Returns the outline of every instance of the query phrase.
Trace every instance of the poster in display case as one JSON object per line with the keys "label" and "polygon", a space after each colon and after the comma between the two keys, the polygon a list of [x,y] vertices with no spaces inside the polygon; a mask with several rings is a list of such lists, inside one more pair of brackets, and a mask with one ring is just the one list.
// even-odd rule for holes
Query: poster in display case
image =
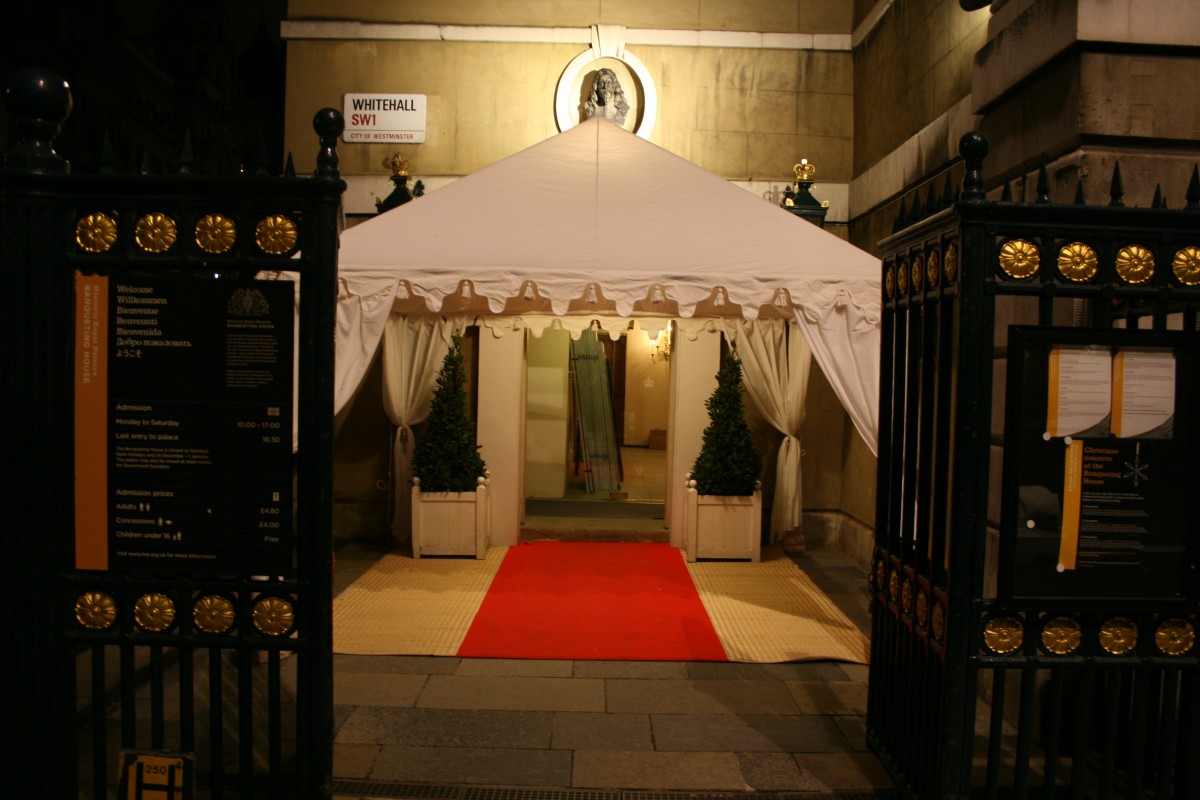
{"label": "poster in display case", "polygon": [[293,569],[293,520],[294,284],[288,281],[215,279],[162,275],[80,275],[76,277],[75,364],[75,567],[79,570],[229,574],[290,575]]}
{"label": "poster in display case", "polygon": [[1045,606],[1060,603],[1069,608],[1145,605],[1196,605],[1200,535],[1197,499],[1197,418],[1200,395],[1200,333],[1013,326],[1009,337],[1001,526],[1000,596],[1008,604]]}

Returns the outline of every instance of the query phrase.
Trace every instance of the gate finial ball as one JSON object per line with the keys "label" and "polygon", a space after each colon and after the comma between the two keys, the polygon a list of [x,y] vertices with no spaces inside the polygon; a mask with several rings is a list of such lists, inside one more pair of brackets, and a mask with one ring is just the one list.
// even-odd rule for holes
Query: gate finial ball
{"label": "gate finial ball", "polygon": [[989,143],[985,135],[978,131],[969,131],[960,138],[959,147],[959,154],[966,160],[981,160],[987,156],[989,149]]}
{"label": "gate finial ball", "polygon": [[345,125],[341,112],[334,108],[326,107],[314,114],[313,127],[318,136],[320,144],[317,160],[316,176],[336,179],[338,175],[338,156],[336,150],[337,137],[343,132]]}
{"label": "gate finial ball", "polygon": [[327,107],[318,111],[313,117],[313,130],[321,137],[331,136],[336,138],[343,132],[345,125],[341,111],[331,107]]}
{"label": "gate finial ball", "polygon": [[6,166],[32,172],[67,172],[70,166],[53,150],[53,141],[72,109],[73,103],[70,87],[64,79],[50,70],[36,67],[27,67],[19,70],[11,75],[5,89],[5,101],[9,112],[17,127],[17,143],[5,159]]}
{"label": "gate finial ball", "polygon": [[982,174],[983,160],[988,152],[988,139],[979,131],[969,131],[961,137],[959,144],[959,154],[963,159],[965,167],[962,197],[963,201],[980,201],[985,198],[984,185]]}

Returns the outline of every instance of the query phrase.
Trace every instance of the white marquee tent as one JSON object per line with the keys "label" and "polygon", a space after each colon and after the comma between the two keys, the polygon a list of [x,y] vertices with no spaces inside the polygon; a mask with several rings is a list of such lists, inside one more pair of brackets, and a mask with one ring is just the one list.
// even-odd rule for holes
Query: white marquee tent
{"label": "white marquee tent", "polygon": [[762,305],[788,303],[815,357],[872,452],[876,446],[880,289],[880,266],[875,257],[665,150],[603,120],[594,118],[423,197],[343,232],[340,249],[337,363],[335,407],[340,410],[351,398],[371,362],[396,299],[421,299],[433,314],[474,295],[485,299],[492,313],[503,313],[510,298],[533,297],[547,303],[555,315],[586,307],[589,299],[626,317],[636,310],[656,311],[656,299],[683,319],[715,310],[726,315],[738,305],[745,319],[755,319]]}

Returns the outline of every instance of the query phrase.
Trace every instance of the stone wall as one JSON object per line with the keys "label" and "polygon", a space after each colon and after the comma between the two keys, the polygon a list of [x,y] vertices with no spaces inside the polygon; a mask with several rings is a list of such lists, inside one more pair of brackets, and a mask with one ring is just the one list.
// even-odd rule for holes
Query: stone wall
{"label": "stone wall", "polygon": [[940,192],[945,173],[957,159],[957,143],[962,134],[978,126],[970,102],[974,56],[986,40],[988,12],[964,12],[956,0],[895,0],[889,3],[857,3],[856,13],[861,14],[854,40],[854,109],[855,128],[853,178],[851,187],[850,242],[875,253],[878,240],[890,234],[903,196],[919,187],[923,198],[931,181]]}
{"label": "stone wall", "polygon": [[334,2],[329,0],[292,1],[282,35],[288,43],[286,148],[296,155],[298,171],[310,170],[311,113],[322,106],[340,107],[347,92],[424,93],[428,99],[427,140],[422,144],[342,144],[340,169],[349,184],[345,205],[349,214],[372,213],[374,199],[389,192],[383,160],[399,150],[429,190],[482,168],[557,133],[554,98],[558,80],[571,60],[590,46],[589,31],[593,25],[623,26],[627,50],[644,63],[659,92],[658,120],[649,140],[776,203],[792,177],[791,166],[804,157],[818,167],[816,196],[831,201],[830,222],[845,225],[853,135],[851,7],[842,0],[748,0],[744,2],[607,2],[572,0],[548,3],[517,0],[495,4]]}
{"label": "stone wall", "polygon": [[289,0],[288,9],[290,19],[336,19],[369,22],[449,24],[487,26],[586,26],[596,24],[617,24],[629,27],[701,30],[824,33],[847,33],[850,27],[852,10],[846,0],[736,0],[732,2],[714,2],[707,0],[498,0],[488,3],[446,2],[442,0],[407,0],[402,3],[382,3],[375,0]]}

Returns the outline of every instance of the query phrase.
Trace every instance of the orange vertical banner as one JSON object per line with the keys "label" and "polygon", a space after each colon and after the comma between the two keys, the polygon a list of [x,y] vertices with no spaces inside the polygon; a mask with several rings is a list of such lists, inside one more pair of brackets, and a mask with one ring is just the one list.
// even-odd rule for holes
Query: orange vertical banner
{"label": "orange vertical banner", "polygon": [[1059,572],[1076,569],[1080,529],[1080,517],[1082,496],[1083,440],[1074,440],[1067,446],[1065,455],[1060,544],[1058,566]]}
{"label": "orange vertical banner", "polygon": [[77,275],[75,283],[75,342],[74,417],[75,451],[75,567],[82,570],[108,570],[108,499],[107,448],[108,388],[108,277]]}
{"label": "orange vertical banner", "polygon": [[1058,436],[1058,421],[1060,397],[1060,355],[1059,348],[1051,348],[1048,358],[1048,398],[1046,422],[1046,432],[1053,437]]}
{"label": "orange vertical banner", "polygon": [[1113,358],[1112,401],[1111,429],[1114,436],[1119,438],[1123,436],[1124,417],[1125,383],[1125,349],[1121,348]]}

